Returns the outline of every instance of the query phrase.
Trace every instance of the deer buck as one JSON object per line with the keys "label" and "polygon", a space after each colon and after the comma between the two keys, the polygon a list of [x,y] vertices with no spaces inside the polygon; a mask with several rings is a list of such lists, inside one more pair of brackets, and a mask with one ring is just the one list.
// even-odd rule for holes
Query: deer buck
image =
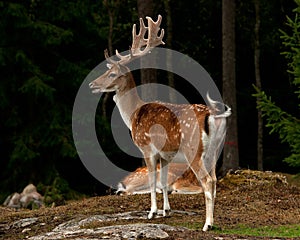
{"label": "deer buck", "polygon": [[[157,183],[157,170],[156,166],[159,159],[160,161],[160,181],[162,186],[163,202],[163,217],[169,213],[170,209],[168,198],[167,180],[168,166],[168,162],[184,159],[191,169],[200,183],[204,192],[206,209],[206,219],[203,231],[210,229],[213,225],[213,217],[214,203],[216,195],[216,180],[215,167],[217,158],[226,133],[226,119],[231,113],[231,109],[224,104],[211,100],[207,93],[208,106],[199,104],[174,104],[159,102],[145,102],[141,100],[137,92],[134,80],[129,68],[126,65],[133,60],[148,54],[154,48],[159,45],[165,43],[162,41],[164,34],[164,30],[160,30],[160,25],[162,18],[159,14],[157,22],[153,21],[150,17],[146,17],[148,24],[146,27],[142,19],[140,19],[140,29],[138,35],[136,32],[136,25],[133,25],[132,33],[133,37],[132,45],[127,55],[121,55],[116,49],[116,55],[119,59],[118,62],[109,58],[107,51],[105,51],[105,56],[107,61],[109,70],[89,84],[93,93],[106,92],[116,92],[113,98],[126,125],[130,129],[133,141],[143,154],[149,174],[148,173],[151,196],[151,208],[147,218],[152,219],[157,213],[156,191]],[[216,107],[221,105],[224,112]]]}
{"label": "deer buck", "polygon": [[[169,163],[167,182],[168,192],[172,194],[195,194],[202,193],[203,191],[201,186],[199,186],[199,182],[194,174],[187,164],[183,163]],[[141,194],[150,193],[150,189],[148,171],[147,167],[138,167],[135,171],[131,173],[123,179],[118,183],[118,188],[116,192],[118,194],[132,195],[133,194]],[[162,189],[162,185],[159,178],[161,177],[157,176],[157,185],[156,192],[161,193]],[[157,175],[160,174],[160,166],[158,163],[157,168]]]}

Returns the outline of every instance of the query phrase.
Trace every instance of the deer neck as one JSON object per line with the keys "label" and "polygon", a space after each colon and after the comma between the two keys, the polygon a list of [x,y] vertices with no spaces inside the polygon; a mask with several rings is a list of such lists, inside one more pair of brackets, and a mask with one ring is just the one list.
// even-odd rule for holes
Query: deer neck
{"label": "deer neck", "polygon": [[122,87],[116,91],[116,93],[113,98],[119,110],[121,116],[123,120],[129,129],[132,130],[132,126],[131,119],[132,114],[145,103],[141,100],[137,92],[135,83],[133,77],[131,73],[127,73],[124,77],[123,81],[126,81],[127,84]]}

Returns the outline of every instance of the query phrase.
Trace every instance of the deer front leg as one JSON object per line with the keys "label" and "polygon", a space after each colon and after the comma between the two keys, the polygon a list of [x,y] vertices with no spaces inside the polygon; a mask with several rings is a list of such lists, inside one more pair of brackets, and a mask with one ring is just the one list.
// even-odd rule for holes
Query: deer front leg
{"label": "deer front leg", "polygon": [[157,213],[157,209],[156,192],[156,188],[157,182],[156,184],[157,178],[157,173],[156,164],[157,162],[155,157],[154,156],[150,156],[152,157],[145,158],[146,164],[148,168],[149,184],[150,188],[151,200],[151,207],[150,211],[148,215],[148,219],[152,219]]}
{"label": "deer front leg", "polygon": [[163,200],[163,216],[167,216],[168,215],[170,211],[170,207],[168,199],[168,165],[168,161],[165,161],[167,160],[161,158],[160,163],[160,181],[162,186]]}

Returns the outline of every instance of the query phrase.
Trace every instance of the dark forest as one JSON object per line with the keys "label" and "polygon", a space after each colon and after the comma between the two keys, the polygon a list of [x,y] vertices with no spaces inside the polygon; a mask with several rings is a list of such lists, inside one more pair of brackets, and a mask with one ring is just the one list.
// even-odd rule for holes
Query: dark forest
{"label": "dark forest", "polygon": [[[96,1],[86,0],[57,1],[51,0],[24,0],[22,1],[0,1],[1,20],[0,25],[1,36],[0,43],[0,70],[1,74],[0,89],[0,147],[1,157],[0,180],[0,198],[1,202],[10,192],[21,191],[29,182],[37,185],[39,191],[57,201],[73,198],[80,194],[93,195],[104,195],[109,189],[92,176],[81,162],[75,147],[72,134],[72,112],[75,97],[80,86],[86,77],[97,65],[105,60],[103,53],[104,49],[126,51],[131,42],[131,29],[133,24],[139,21],[138,1],[126,0],[100,0]],[[187,55],[202,65],[210,75],[222,93],[222,0],[206,1],[170,1],[153,1],[153,16],[155,20],[160,13],[163,18],[162,25],[168,38],[164,47],[172,49]],[[249,169],[258,169],[257,132],[257,93],[253,85],[257,85],[254,58],[256,43],[255,27],[257,19],[254,0],[235,0],[235,73],[236,85],[232,92],[236,94],[236,108],[232,108],[237,118],[238,140],[233,146],[238,149],[238,168]],[[295,94],[297,87],[294,83],[294,76],[291,72],[291,61],[283,54],[289,51],[287,44],[283,44],[285,34],[293,34],[293,29],[287,23],[289,19],[295,20],[297,2],[290,0],[261,0],[260,5],[260,21],[259,36],[261,89],[284,111],[294,116],[299,123],[299,95]],[[96,120],[98,139],[106,154],[114,163],[131,172],[144,163],[141,159],[133,159],[120,149],[115,142],[110,129],[110,118],[114,105],[111,93],[99,99]],[[299,173],[299,164],[291,164],[283,160],[294,153],[289,141],[283,141],[276,130],[270,134],[272,127],[264,117],[263,134],[263,170],[293,173]],[[191,86],[174,77],[174,88],[179,90],[191,103],[201,102],[193,92]],[[155,82],[168,85],[166,73],[158,72]],[[141,83],[139,71],[134,72],[137,85]],[[299,42],[295,46],[300,50]],[[299,132],[293,138],[299,138]]]}

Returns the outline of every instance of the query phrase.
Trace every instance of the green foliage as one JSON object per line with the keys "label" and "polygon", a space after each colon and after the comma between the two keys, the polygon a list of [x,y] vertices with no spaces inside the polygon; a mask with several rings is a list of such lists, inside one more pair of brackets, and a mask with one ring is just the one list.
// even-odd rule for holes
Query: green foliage
{"label": "green foliage", "polygon": [[[289,62],[288,66],[289,68],[288,72],[293,75],[293,83],[296,87],[296,89],[295,93],[298,94],[298,99],[300,99],[300,15],[300,0],[295,0],[295,1],[298,5],[298,6],[294,11],[296,12],[294,20],[288,17],[287,18],[287,26],[291,29],[291,33],[287,33],[281,30],[282,35],[281,37],[283,41],[283,45],[287,48],[287,51],[282,52],[282,53],[286,58]],[[298,105],[300,108],[300,103]]]}
{"label": "green foliage", "polygon": [[60,205],[64,205],[67,200],[77,200],[83,197],[84,195],[78,193],[72,190],[69,186],[68,182],[64,179],[57,175],[54,179],[51,185],[46,185],[42,184],[42,183],[38,184],[37,188],[38,192],[42,193],[44,198],[44,202],[47,206],[51,206],[55,205],[56,206]]}
{"label": "green foliage", "polygon": [[[267,122],[266,126],[272,129],[270,133],[277,132],[282,142],[286,142],[290,147],[291,155],[284,160],[289,164],[294,167],[300,167],[300,119],[289,114],[276,105],[271,99],[271,97],[268,97],[264,91],[262,91],[255,87],[257,93],[253,95],[257,97],[258,103],[258,108],[262,110],[263,116],[266,118]],[[291,28],[291,33],[287,33],[281,30],[283,42],[283,45],[288,49],[283,53],[289,62],[288,66],[289,68],[288,72],[293,75],[293,83],[296,88],[295,93],[298,94],[298,99],[300,99],[300,20],[299,16],[300,12],[300,1],[296,0],[298,7],[294,10],[296,14],[294,19],[287,17],[287,26]],[[300,104],[297,105],[300,107]]]}
{"label": "green foliage", "polygon": [[[76,175],[78,170],[75,166],[83,168],[79,159],[74,145],[72,133],[72,112],[75,96],[81,84],[89,72],[104,59],[102,52],[107,46],[107,37],[109,24],[107,10],[101,1],[84,0],[80,1],[74,0],[68,1],[56,0],[37,0],[27,1],[0,1],[0,31],[5,34],[0,39],[0,70],[1,74],[0,89],[0,108],[1,112],[0,125],[0,148],[2,156],[1,160],[0,177],[1,184],[0,192],[7,192],[16,191],[29,182],[38,183],[48,188],[47,193],[53,201],[58,202],[69,191],[62,191],[65,185],[61,183],[65,176],[72,178],[71,170],[67,168],[72,166],[72,173]],[[123,40],[127,47],[132,20],[129,7],[120,8],[120,13],[115,20],[114,33],[116,34],[115,43],[118,47]],[[111,130],[105,127],[100,140],[108,146],[111,154],[115,151],[108,136]],[[97,125],[101,126],[107,126],[107,120],[97,116]],[[120,3],[134,5],[134,1],[121,1]],[[85,181],[84,176],[80,181]],[[126,34],[121,33],[126,30]]]}
{"label": "green foliage", "polygon": [[[98,28],[97,24],[92,20],[91,9],[96,8],[101,9],[101,3],[88,4],[91,1],[57,1],[47,0],[45,1],[22,1],[16,2],[0,1],[1,20],[0,25],[0,31],[5,33],[0,40],[0,69],[1,73],[0,90],[0,100],[1,118],[0,128],[1,136],[0,143],[4,161],[0,173],[3,182],[2,191],[12,188],[16,191],[19,187],[30,182],[43,182],[47,184],[57,178],[58,165],[71,158],[76,160],[77,154],[73,143],[71,121],[73,102],[76,92],[84,78],[97,61],[93,58],[96,44],[85,44],[90,38],[95,42],[104,42],[94,29]],[[80,54],[86,52],[86,56]],[[88,52],[91,57],[87,56]]]}
{"label": "green foliage", "polygon": [[271,130],[270,133],[277,132],[282,142],[288,143],[291,149],[291,155],[284,160],[294,167],[300,167],[300,120],[284,111],[273,102],[272,103],[271,97],[268,97],[264,91],[260,91],[259,89],[255,87],[257,93],[253,95],[258,98],[258,108],[262,110],[263,116],[267,121],[266,126],[272,129]]}

